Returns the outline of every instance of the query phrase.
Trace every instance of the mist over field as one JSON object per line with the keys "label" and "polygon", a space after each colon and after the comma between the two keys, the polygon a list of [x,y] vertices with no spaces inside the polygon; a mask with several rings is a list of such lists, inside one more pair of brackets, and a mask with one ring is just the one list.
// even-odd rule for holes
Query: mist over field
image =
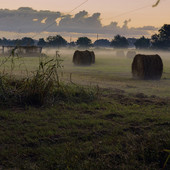
{"label": "mist over field", "polygon": [[[61,64],[64,68],[59,71],[62,72],[61,80],[68,83],[73,82],[76,84],[95,86],[99,86],[99,88],[106,88],[123,90],[127,93],[143,93],[150,96],[154,95],[164,97],[170,97],[170,88],[169,90],[170,82],[170,52],[166,51],[156,50],[147,50],[123,49],[119,49],[105,48],[97,49],[91,48],[90,51],[94,51],[95,55],[95,64],[88,66],[75,66],[73,62],[73,58],[74,52],[78,49],[74,48],[59,48],[61,49],[53,48],[43,48],[42,53],[46,54],[50,58],[56,55],[56,50],[59,55],[61,60],[62,60]],[[154,80],[137,80],[133,79],[132,72],[132,66],[133,58],[127,58],[127,52],[132,50],[139,54],[151,55],[158,54],[162,59],[164,68],[162,77],[160,81]],[[23,57],[24,66],[28,69],[30,73],[38,67],[39,60],[38,57]],[[16,75],[21,76],[24,74],[24,67],[16,70]],[[123,51],[124,56],[118,56],[116,51]],[[21,62],[17,62],[16,65],[18,64]],[[71,80],[69,79],[71,74]]]}

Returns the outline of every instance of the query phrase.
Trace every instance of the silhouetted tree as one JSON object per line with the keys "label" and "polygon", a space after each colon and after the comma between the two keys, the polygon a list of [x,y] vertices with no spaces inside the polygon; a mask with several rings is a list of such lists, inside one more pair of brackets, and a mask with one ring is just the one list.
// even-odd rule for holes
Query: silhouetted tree
{"label": "silhouetted tree", "polygon": [[90,47],[92,44],[92,43],[91,39],[90,39],[86,37],[79,37],[77,41],[76,42],[77,45],[82,48],[86,47]]}
{"label": "silhouetted tree", "polygon": [[1,45],[8,45],[9,44],[9,40],[7,40],[7,39],[3,37],[4,38],[0,40]]}
{"label": "silhouetted tree", "polygon": [[130,47],[134,47],[135,46],[134,43],[135,43],[137,39],[135,38],[127,38],[129,46]]}
{"label": "silhouetted tree", "polygon": [[152,47],[152,48],[163,49],[169,49],[170,47],[170,25],[165,24],[159,31],[159,34],[156,34],[152,35],[151,39]]}
{"label": "silhouetted tree", "polygon": [[124,48],[128,47],[129,44],[128,43],[127,39],[125,37],[118,35],[117,34],[111,42],[110,46],[116,48]]}
{"label": "silhouetted tree", "polygon": [[67,45],[67,41],[61,36],[59,35],[55,35],[57,36],[49,36],[47,39],[47,44],[50,46],[64,47]]}
{"label": "silhouetted tree", "polygon": [[73,41],[69,43],[69,47],[75,47],[76,45],[77,44]]}
{"label": "silhouetted tree", "polygon": [[137,40],[136,41],[134,44],[137,49],[146,49],[150,47],[150,39],[146,38],[143,36],[139,39]]}
{"label": "silhouetted tree", "polygon": [[27,46],[31,46],[35,44],[34,40],[33,39],[28,37],[25,37],[23,38],[19,41],[18,42],[19,44],[17,45]]}
{"label": "silhouetted tree", "polygon": [[110,41],[106,39],[100,39],[98,41],[97,39],[94,43],[94,46],[103,47],[109,47],[110,45]]}
{"label": "silhouetted tree", "polygon": [[46,46],[47,42],[43,39],[45,38],[40,38],[37,44],[37,45],[42,47]]}

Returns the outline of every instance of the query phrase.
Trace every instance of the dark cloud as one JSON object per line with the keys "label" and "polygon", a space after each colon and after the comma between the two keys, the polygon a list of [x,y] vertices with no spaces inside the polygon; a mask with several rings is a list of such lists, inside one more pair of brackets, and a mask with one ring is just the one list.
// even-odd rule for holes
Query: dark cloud
{"label": "dark cloud", "polygon": [[[22,7],[16,10],[0,9],[0,31],[23,32],[21,33],[38,32],[44,31],[49,32],[60,32],[77,33],[96,34],[94,33],[103,34],[108,34],[113,35],[120,34],[126,36],[132,36],[149,35],[150,31],[154,31],[158,29],[152,26],[148,26],[137,28],[128,28],[128,23],[131,22],[131,19],[127,20],[125,20],[123,25],[124,26],[120,27],[117,22],[112,22],[108,25],[104,26],[102,25],[100,17],[101,13],[95,13],[91,15],[89,15],[87,11],[81,11],[73,16],[69,15],[64,15],[60,12],[54,12],[46,10],[42,10],[38,11],[28,7]],[[55,22],[57,19],[57,23]],[[54,23],[53,25],[50,24]],[[47,26],[51,25],[50,27]]]}
{"label": "dark cloud", "polygon": [[[61,17],[61,13],[59,12],[52,12],[47,10],[45,11],[37,11],[27,7],[22,7],[17,10],[0,9],[0,30],[3,31],[14,31],[19,32],[17,31],[24,32],[37,32],[46,27],[46,25],[47,24],[49,24],[53,22],[59,17]],[[48,18],[46,20],[46,24],[42,24],[41,22],[44,18]],[[34,20],[36,19],[37,21],[35,22]]]}
{"label": "dark cloud", "polygon": [[100,13],[95,13],[91,16],[88,16],[88,13],[86,11],[82,11],[78,13],[73,17],[69,16],[64,16],[66,17],[62,18],[58,26],[58,31],[66,32],[70,32],[85,33],[95,33],[97,28],[97,30],[102,28],[102,25],[100,21]]}
{"label": "dark cloud", "polygon": [[136,29],[140,30],[153,31],[155,31],[159,29],[153,26],[143,26],[145,27],[140,27]]}

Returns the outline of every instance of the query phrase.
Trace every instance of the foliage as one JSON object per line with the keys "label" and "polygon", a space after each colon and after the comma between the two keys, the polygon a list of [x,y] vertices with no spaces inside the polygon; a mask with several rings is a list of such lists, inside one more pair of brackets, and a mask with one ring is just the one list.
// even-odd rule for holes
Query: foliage
{"label": "foliage", "polygon": [[43,39],[45,38],[40,38],[37,45],[43,47],[47,45],[47,42]]}
{"label": "foliage", "polygon": [[110,41],[106,39],[98,39],[100,40],[96,40],[94,43],[94,46],[107,47],[111,46],[110,45]]}
{"label": "foliage", "polygon": [[33,39],[28,37],[25,37],[20,40],[22,41],[19,41],[20,45],[26,46],[30,46],[34,45],[34,40]]}
{"label": "foliage", "polygon": [[150,46],[150,39],[146,38],[143,36],[139,39],[137,40],[136,41],[134,44],[135,45],[137,49],[148,49]]}
{"label": "foliage", "polygon": [[75,47],[76,45],[77,44],[73,41],[69,43],[69,47]]}
{"label": "foliage", "polygon": [[154,34],[151,39],[152,44],[152,48],[159,49],[169,49],[170,47],[170,25],[166,24],[159,30],[159,34]]}
{"label": "foliage", "polygon": [[77,41],[76,42],[77,45],[81,48],[90,47],[92,44],[91,38],[90,40],[88,37],[79,37]]}
{"label": "foliage", "polygon": [[61,47],[65,47],[67,45],[67,41],[61,36],[59,35],[55,35],[57,36],[49,36],[47,39],[47,45],[52,46]]}
{"label": "foliage", "polygon": [[110,46],[116,48],[124,48],[128,47],[128,41],[125,37],[118,35],[117,34],[111,42]]}
{"label": "foliage", "polygon": [[11,46],[18,46],[16,45],[25,46],[31,46],[35,44],[35,42],[32,38],[28,37],[24,37],[21,39],[17,39],[13,40],[5,39],[7,38],[0,39],[0,45]]}

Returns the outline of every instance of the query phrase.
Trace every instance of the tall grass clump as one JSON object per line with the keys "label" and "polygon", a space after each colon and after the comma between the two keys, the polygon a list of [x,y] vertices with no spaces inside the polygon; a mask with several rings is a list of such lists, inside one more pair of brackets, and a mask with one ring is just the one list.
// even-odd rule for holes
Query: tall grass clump
{"label": "tall grass clump", "polygon": [[[55,56],[51,57],[44,55],[39,58],[39,62],[38,67],[35,71],[32,71],[30,75],[27,70],[25,66],[25,68],[27,75],[21,78],[18,78],[12,74],[15,67],[15,60],[19,58],[13,54],[1,61],[1,66],[5,64],[6,62],[10,62],[11,67],[11,71],[5,72],[4,70],[0,72],[0,105],[30,105],[39,106],[51,104],[62,101],[63,102],[86,102],[94,100],[96,93],[94,89],[85,88],[78,85],[66,84],[60,81],[60,76],[59,76],[63,69],[62,62],[63,61],[58,53]],[[20,57],[19,59],[21,60],[24,58]]]}
{"label": "tall grass clump", "polygon": [[47,56],[45,59],[41,59],[39,63],[39,66],[37,70],[32,73],[34,74],[30,77],[25,78],[20,88],[20,100],[21,102],[33,105],[42,105],[46,103],[44,102],[50,101],[53,94],[54,89],[59,87],[60,86],[60,82],[58,74],[58,68],[59,70],[62,66],[61,65],[61,60],[57,57],[53,57],[52,59],[48,59]]}

